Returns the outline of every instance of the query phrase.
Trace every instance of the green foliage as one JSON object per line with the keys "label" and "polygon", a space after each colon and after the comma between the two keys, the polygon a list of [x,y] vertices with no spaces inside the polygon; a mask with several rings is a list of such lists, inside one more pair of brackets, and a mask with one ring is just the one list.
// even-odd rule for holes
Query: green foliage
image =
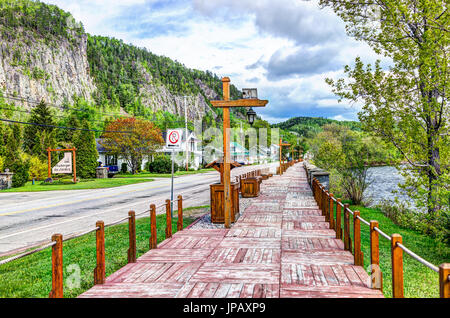
{"label": "green foliage", "polygon": [[[37,125],[27,125],[25,129],[24,137],[23,142],[23,149],[29,154],[35,154],[41,156],[45,156],[45,152],[41,152],[55,143],[51,138],[54,138],[54,134],[50,134],[54,131],[54,127],[40,126],[38,125],[55,125],[54,119],[54,115],[48,106],[45,102],[41,102],[32,109],[30,119],[28,121]],[[48,144],[44,144],[44,142],[48,142]]]}
{"label": "green foliage", "polygon": [[340,121],[319,117],[294,117],[284,122],[272,125],[272,127],[277,127],[281,129],[295,132],[299,134],[300,136],[311,137],[320,132],[323,131],[323,126],[331,124],[335,124],[346,127],[352,130],[361,131],[361,125],[359,122],[351,121]]}
{"label": "green foliage", "polygon": [[12,187],[14,188],[21,187],[25,185],[29,178],[29,171],[30,165],[28,161],[16,161],[11,167],[11,172],[15,173],[14,174],[12,180]]}
{"label": "green foliage", "polygon": [[26,32],[32,32],[49,44],[55,43],[57,39],[68,39],[75,46],[79,41],[79,37],[84,34],[84,28],[80,23],[76,23],[70,13],[65,12],[54,5],[49,5],[38,1],[24,0],[2,0],[0,3],[0,37],[4,39],[11,40],[19,38]]}
{"label": "green foliage", "polygon": [[5,161],[4,158],[0,156],[0,172],[4,171],[3,170],[4,164]]}
{"label": "green foliage", "polygon": [[[154,173],[171,173],[172,169],[171,171],[172,162],[169,156],[162,155],[157,157],[153,160],[153,162],[148,163],[148,167],[147,168],[149,172]],[[179,167],[178,167],[177,163],[174,163],[174,172],[178,171]]]}
{"label": "green foliage", "polygon": [[310,149],[316,165],[332,173],[331,183],[332,191],[339,193],[344,194],[356,204],[360,204],[364,199],[363,195],[365,190],[369,185],[368,178],[368,168],[372,165],[377,163],[390,161],[388,155],[389,149],[379,138],[368,136],[361,132],[353,131],[346,127],[334,123],[323,127],[324,131],[316,135],[310,142]]}
{"label": "green foliage", "polygon": [[349,35],[366,42],[377,53],[389,58],[391,62],[389,69],[384,69],[379,60],[373,65],[369,64],[365,65],[361,58],[357,57],[353,66],[345,66],[346,79],[342,78],[337,81],[326,79],[340,98],[364,104],[358,116],[365,129],[376,134],[396,147],[409,163],[403,167],[407,180],[404,186],[407,193],[414,199],[417,206],[426,210],[435,219],[441,211],[449,211],[448,199],[450,192],[446,182],[450,177],[450,138],[448,93],[450,80],[448,50],[450,35],[448,28],[450,21],[450,15],[446,7],[446,1],[432,0],[417,1],[405,0],[391,0],[370,3],[363,1],[344,2],[339,0],[320,0],[322,5],[331,7],[346,22]]}
{"label": "green foliage", "polygon": [[[98,165],[98,155],[95,138],[94,132],[90,131],[80,130],[76,132],[73,138],[73,143],[76,149],[77,176],[81,178],[86,178],[95,177],[96,173],[96,168]],[[89,124],[85,119],[82,124],[82,129],[91,129]]]}
{"label": "green foliage", "polygon": [[38,156],[33,156],[29,158],[29,165],[30,163],[29,172],[29,180],[35,179],[36,180],[42,180],[46,178],[47,177],[48,169],[48,163],[44,161],[41,161]]}
{"label": "green foliage", "polygon": [[123,162],[121,165],[121,173],[125,174],[126,173],[128,172],[128,167],[127,163]]}

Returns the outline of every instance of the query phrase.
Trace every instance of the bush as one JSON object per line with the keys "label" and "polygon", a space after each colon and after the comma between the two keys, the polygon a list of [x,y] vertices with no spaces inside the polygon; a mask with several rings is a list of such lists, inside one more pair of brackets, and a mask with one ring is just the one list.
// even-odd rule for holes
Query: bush
{"label": "bush", "polygon": [[28,161],[24,161],[24,162],[17,161],[12,165],[12,169],[11,169],[14,174],[12,180],[12,187],[14,188],[21,187],[25,185],[29,178],[29,171],[30,165]]}
{"label": "bush", "polygon": [[4,160],[3,157],[0,156],[0,172],[3,171],[4,164]]}
{"label": "bush", "polygon": [[[160,156],[156,158],[155,158],[153,162],[147,164],[147,170],[152,173],[171,173],[171,167],[172,163],[171,159],[166,156]],[[174,163],[174,172],[178,171],[178,167],[177,163]]]}
{"label": "bush", "polygon": [[411,210],[402,203],[397,203],[387,200],[383,200],[376,208],[380,209],[384,214],[396,224],[402,227],[412,229],[429,236],[433,238],[436,238],[448,244],[450,241],[450,215],[444,211],[435,219],[431,219],[429,214]]}
{"label": "bush", "polygon": [[32,156],[29,160],[30,167],[29,170],[29,180],[35,179],[38,180],[42,180],[46,178],[47,177],[48,169],[48,164],[42,161],[36,156]]}
{"label": "bush", "polygon": [[124,174],[128,172],[128,167],[127,163],[122,163],[121,166],[121,173],[125,173]]}

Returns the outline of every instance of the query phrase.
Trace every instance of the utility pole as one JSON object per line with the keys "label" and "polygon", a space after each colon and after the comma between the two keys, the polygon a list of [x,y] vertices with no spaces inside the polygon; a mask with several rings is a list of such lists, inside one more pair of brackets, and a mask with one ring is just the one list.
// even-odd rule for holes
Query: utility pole
{"label": "utility pole", "polygon": [[185,125],[186,143],[186,171],[188,171],[189,167],[189,149],[188,134],[187,117],[187,96],[184,96],[185,114]]}

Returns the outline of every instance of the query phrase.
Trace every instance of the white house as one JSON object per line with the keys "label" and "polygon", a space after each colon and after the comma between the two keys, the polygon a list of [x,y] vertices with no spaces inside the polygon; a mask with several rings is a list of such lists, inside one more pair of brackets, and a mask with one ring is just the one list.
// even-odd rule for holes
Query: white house
{"label": "white house", "polygon": [[[182,138],[181,147],[182,150],[177,154],[177,161],[180,166],[185,166],[186,162],[186,143],[188,147],[189,153],[189,166],[193,168],[198,169],[201,163],[202,156],[202,152],[200,148],[200,140],[196,137],[194,132],[188,131],[188,137],[186,142],[186,137],[183,129],[183,134]],[[98,161],[102,166],[108,166],[112,173],[121,171],[122,163],[126,163],[126,161],[115,155],[111,155],[99,142],[100,139],[96,139],[97,150],[99,154]],[[171,155],[171,150],[167,150],[164,146],[161,150],[157,150],[157,153],[163,153],[167,155]],[[149,158],[148,159],[146,155],[142,161],[141,170],[144,170]],[[163,132],[163,139],[165,140],[166,136],[166,132]],[[131,169],[128,167],[128,171]]]}

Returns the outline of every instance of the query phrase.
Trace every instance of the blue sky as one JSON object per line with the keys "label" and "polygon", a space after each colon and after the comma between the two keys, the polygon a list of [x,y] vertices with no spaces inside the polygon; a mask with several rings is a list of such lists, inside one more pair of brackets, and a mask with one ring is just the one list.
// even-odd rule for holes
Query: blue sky
{"label": "blue sky", "polygon": [[75,19],[82,22],[87,32],[97,35],[112,36],[159,54],[167,56],[184,64],[188,67],[213,72],[220,76],[229,76],[237,88],[257,87],[259,98],[269,100],[268,106],[256,110],[261,117],[272,123],[279,122],[295,116],[305,116],[324,117],[341,120],[356,120],[360,105],[351,105],[344,101],[340,104],[325,81],[327,77],[336,79],[344,77],[343,66],[352,63],[357,55],[365,62],[373,63],[379,57],[364,43],[358,42],[346,35],[344,23],[329,9],[320,9],[316,0],[192,0],[188,1],[174,0],[44,0],[72,13]]}

